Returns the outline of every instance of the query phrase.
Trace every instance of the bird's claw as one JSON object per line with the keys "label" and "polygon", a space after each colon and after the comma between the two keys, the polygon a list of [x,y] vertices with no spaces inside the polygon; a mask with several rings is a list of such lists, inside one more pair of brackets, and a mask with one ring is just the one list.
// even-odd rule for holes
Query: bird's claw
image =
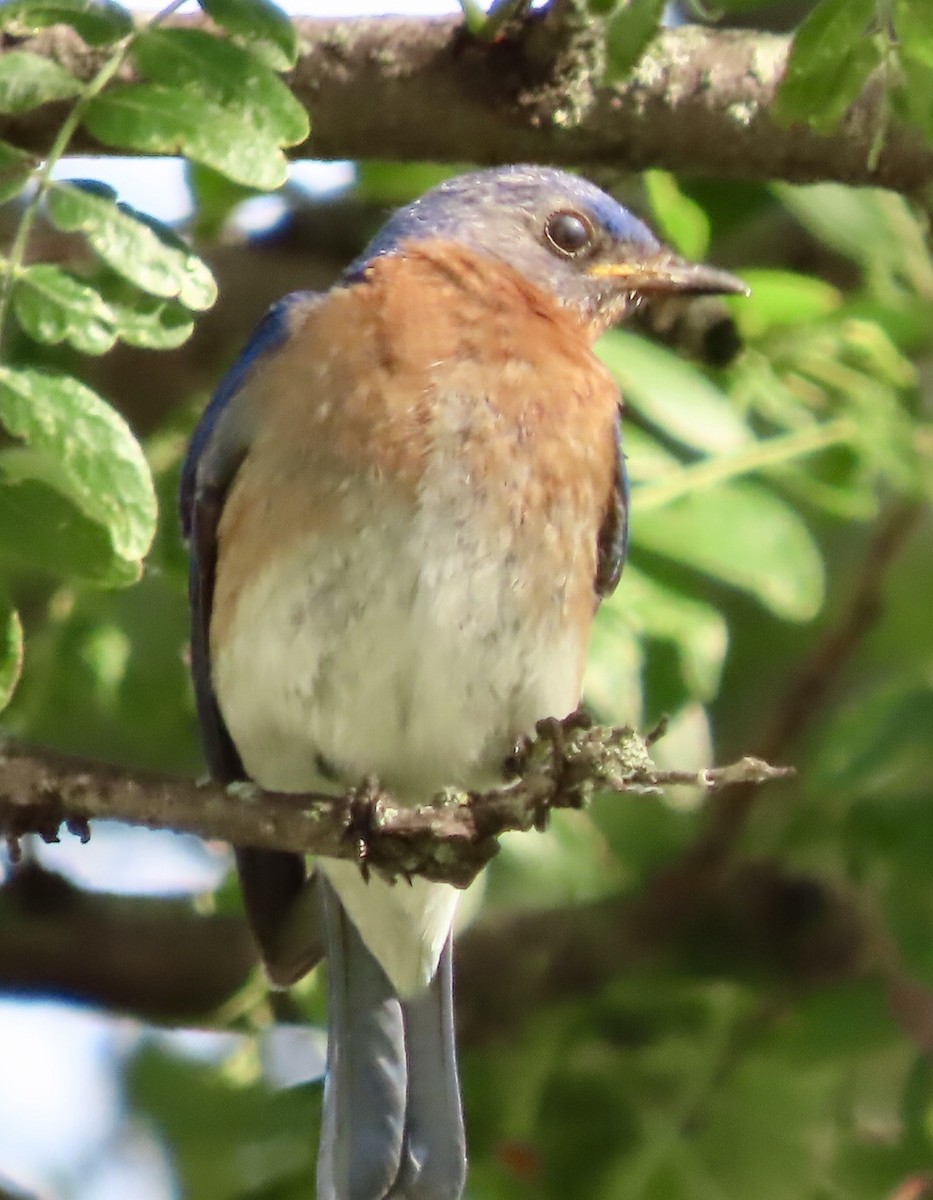
{"label": "bird's claw", "polygon": [[368,882],[370,874],[370,843],[378,828],[377,805],[382,795],[382,789],[378,779],[373,775],[367,775],[351,793],[349,817],[345,835],[356,843],[357,859],[364,880]]}

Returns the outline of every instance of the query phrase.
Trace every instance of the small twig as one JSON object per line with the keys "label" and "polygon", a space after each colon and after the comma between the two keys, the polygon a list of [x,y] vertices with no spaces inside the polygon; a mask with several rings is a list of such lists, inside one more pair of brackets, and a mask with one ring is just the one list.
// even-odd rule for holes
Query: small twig
{"label": "small twig", "polygon": [[28,832],[56,841],[62,822],[81,831],[91,819],[115,819],[152,828],[166,828],[237,844],[354,859],[391,876],[421,875],[465,887],[497,851],[497,838],[502,832],[543,827],[552,808],[582,808],[598,790],[650,795],[671,784],[691,783],[712,791],[732,784],[757,785],[789,773],[753,758],[699,772],[659,771],[651,762],[644,739],[627,727],[593,727],[582,713],[565,719],[540,721],[536,736],[523,745],[513,762],[518,778],[505,786],[481,793],[449,789],[427,804],[406,808],[368,779],[345,796],[268,793],[249,783],[229,787],[147,775],[11,745],[0,755],[0,833],[14,844]]}

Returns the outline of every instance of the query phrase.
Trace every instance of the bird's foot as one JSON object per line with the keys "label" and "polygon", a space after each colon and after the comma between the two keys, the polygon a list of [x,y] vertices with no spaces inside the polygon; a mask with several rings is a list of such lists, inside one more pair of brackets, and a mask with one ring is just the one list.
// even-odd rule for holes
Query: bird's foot
{"label": "bird's foot", "polygon": [[364,880],[368,882],[370,874],[370,865],[369,860],[371,840],[379,825],[377,806],[384,793],[378,778],[374,775],[368,775],[349,793],[350,805],[348,822],[345,835],[356,842],[358,863]]}

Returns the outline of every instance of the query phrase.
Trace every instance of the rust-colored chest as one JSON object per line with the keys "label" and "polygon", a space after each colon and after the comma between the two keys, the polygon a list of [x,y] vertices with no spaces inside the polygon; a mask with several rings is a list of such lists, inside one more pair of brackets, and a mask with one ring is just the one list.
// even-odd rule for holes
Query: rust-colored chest
{"label": "rust-colored chest", "polygon": [[573,316],[506,266],[445,244],[420,243],[410,253],[375,261],[362,282],[334,292],[307,314],[272,361],[259,367],[250,385],[257,435],[229,495],[220,531],[220,550],[235,543],[243,572],[260,570],[264,557],[313,532],[377,520],[380,504],[410,504],[413,513],[465,529],[523,569],[553,580],[565,606],[592,614],[598,535],[615,486],[618,395],[612,379],[593,354],[587,334]]}

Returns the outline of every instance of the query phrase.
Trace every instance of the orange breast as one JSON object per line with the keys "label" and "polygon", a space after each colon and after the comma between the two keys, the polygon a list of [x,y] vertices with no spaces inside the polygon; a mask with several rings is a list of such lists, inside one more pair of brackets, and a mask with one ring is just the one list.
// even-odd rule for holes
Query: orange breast
{"label": "orange breast", "polygon": [[442,242],[417,242],[401,254],[374,261],[363,281],[335,291],[307,313],[275,356],[257,366],[247,385],[256,413],[257,434],[228,497],[219,532],[219,557],[215,606],[215,637],[245,580],[294,540],[344,525],[348,536],[373,505],[353,505],[353,495],[384,493],[390,503],[410,503],[413,512],[428,499],[452,522],[481,522],[518,573],[535,573],[542,605],[560,603],[567,620],[587,625],[592,617],[598,533],[613,489],[618,395],[612,379],[593,354],[586,331],[571,313],[504,264]]}

